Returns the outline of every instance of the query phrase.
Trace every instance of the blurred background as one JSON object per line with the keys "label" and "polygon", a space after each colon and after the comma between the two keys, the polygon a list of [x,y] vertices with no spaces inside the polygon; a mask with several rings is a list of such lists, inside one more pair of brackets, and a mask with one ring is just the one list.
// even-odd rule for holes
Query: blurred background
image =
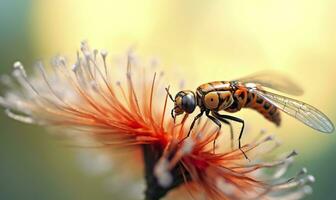
{"label": "blurred background", "polygon": [[[13,62],[19,60],[27,67],[33,65],[36,60],[48,61],[51,57],[59,53],[70,57],[74,57],[81,41],[86,38],[92,47],[106,49],[115,54],[122,54],[132,45],[145,61],[156,57],[166,73],[166,80],[184,79],[186,88],[193,89],[202,83],[215,80],[229,80],[265,69],[280,71],[289,75],[304,88],[305,94],[298,98],[313,105],[327,114],[334,123],[336,122],[336,87],[334,83],[336,71],[336,25],[335,16],[336,2],[331,0],[311,1],[297,0],[221,1],[223,0],[149,1],[126,0],[122,1],[107,1],[64,0],[52,1],[0,0],[0,73],[10,73]],[[0,199],[50,199],[72,200],[77,199],[134,199],[134,197],[118,197],[116,190],[130,191],[128,188],[115,189],[103,173],[87,173],[79,167],[81,159],[76,150],[65,147],[48,135],[43,128],[23,124],[9,119],[1,111],[0,118]],[[248,110],[235,114],[245,119],[251,132],[264,128],[278,136],[283,142],[282,151],[298,150],[299,154],[293,168],[293,173],[303,167],[316,177],[316,182],[313,186],[314,193],[306,199],[336,199],[336,176],[332,173],[336,168],[336,134],[330,135],[321,134],[284,115],[282,128],[276,128],[261,117],[258,113]],[[174,92],[180,89],[178,85],[171,86]],[[97,162],[105,162],[104,158],[99,158]]]}

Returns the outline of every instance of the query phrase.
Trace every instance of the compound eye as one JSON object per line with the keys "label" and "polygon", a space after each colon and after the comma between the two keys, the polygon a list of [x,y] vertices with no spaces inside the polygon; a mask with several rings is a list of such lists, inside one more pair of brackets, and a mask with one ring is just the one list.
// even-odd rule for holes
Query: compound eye
{"label": "compound eye", "polygon": [[209,93],[205,95],[204,100],[205,105],[207,108],[212,110],[218,108],[219,100],[218,94],[215,92],[209,92]]}
{"label": "compound eye", "polygon": [[194,110],[196,106],[196,103],[193,95],[185,95],[182,99],[182,106],[184,110],[188,113],[192,113]]}

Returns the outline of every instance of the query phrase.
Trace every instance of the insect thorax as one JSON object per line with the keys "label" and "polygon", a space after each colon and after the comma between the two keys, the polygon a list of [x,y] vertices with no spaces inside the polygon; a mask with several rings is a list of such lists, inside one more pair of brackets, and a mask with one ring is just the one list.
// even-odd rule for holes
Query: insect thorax
{"label": "insect thorax", "polygon": [[201,107],[201,108],[205,108],[209,110],[217,111],[226,109],[227,108],[232,105],[234,101],[231,91],[212,91],[205,93],[205,94],[198,90],[197,89],[196,95],[197,93],[197,105]]}

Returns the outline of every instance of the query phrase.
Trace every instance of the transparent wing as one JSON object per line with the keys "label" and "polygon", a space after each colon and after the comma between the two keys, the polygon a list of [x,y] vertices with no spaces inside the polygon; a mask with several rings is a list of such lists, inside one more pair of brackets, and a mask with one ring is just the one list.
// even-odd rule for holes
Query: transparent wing
{"label": "transparent wing", "polygon": [[255,88],[250,89],[250,91],[265,98],[271,103],[284,112],[300,121],[314,129],[315,129],[324,133],[331,133],[334,131],[334,127],[333,123],[329,120],[327,116],[320,111],[314,107],[310,105],[300,101],[290,98],[269,92],[259,90]]}
{"label": "transparent wing", "polygon": [[299,86],[292,80],[285,75],[283,74],[272,71],[265,71],[261,72],[244,77],[237,80],[238,81],[246,84],[251,83],[257,84],[261,86],[280,91],[281,92],[293,95],[302,95],[303,93],[303,89]]}

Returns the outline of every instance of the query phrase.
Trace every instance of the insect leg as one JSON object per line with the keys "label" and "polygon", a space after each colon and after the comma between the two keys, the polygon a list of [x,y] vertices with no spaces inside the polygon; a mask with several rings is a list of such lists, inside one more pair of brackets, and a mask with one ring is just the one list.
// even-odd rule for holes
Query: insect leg
{"label": "insect leg", "polygon": [[218,130],[216,134],[215,138],[213,142],[213,151],[215,154],[215,150],[216,140],[219,136],[219,135],[221,129],[221,125],[222,125],[220,121],[216,118],[210,115],[209,116],[209,112],[206,112],[206,116],[214,122],[218,126]]}
{"label": "insect leg", "polygon": [[216,113],[216,115],[218,118],[222,118],[227,119],[238,122],[242,124],[242,127],[239,135],[238,142],[239,146],[238,144],[240,150],[243,154],[246,159],[249,160],[247,156],[243,150],[241,148],[241,140],[243,133],[245,125],[244,120],[241,119],[233,116],[227,115],[222,115],[218,113]]}
{"label": "insect leg", "polygon": [[194,119],[191,125],[188,133],[186,137],[186,138],[190,136],[191,130],[192,130],[194,126],[196,121],[203,115],[204,111],[202,109],[201,111]]}
{"label": "insect leg", "polygon": [[174,115],[174,110],[175,110],[177,106],[175,106],[171,111],[171,115],[174,121],[174,125],[176,121],[176,115]]}
{"label": "insect leg", "polygon": [[234,137],[233,132],[233,128],[231,122],[219,116],[218,113],[214,112],[212,112],[212,116],[213,115],[219,120],[224,123],[229,125],[230,129],[231,149],[235,148],[232,146],[234,146],[233,143]]}

